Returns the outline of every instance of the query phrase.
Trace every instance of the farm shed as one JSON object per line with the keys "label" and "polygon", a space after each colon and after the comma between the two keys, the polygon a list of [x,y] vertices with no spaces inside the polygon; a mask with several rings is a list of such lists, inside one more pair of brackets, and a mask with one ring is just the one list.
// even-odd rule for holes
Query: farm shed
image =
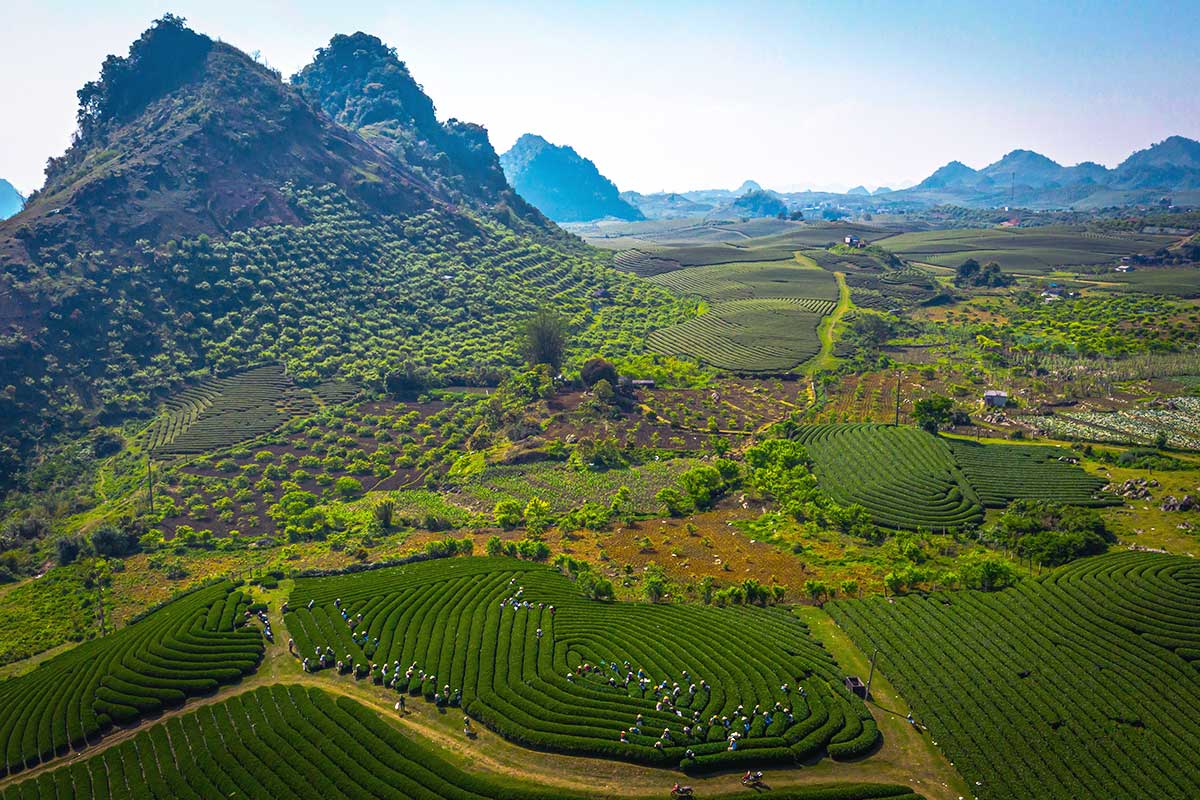
{"label": "farm shed", "polygon": [[867,690],[866,686],[858,676],[849,676],[845,678],[844,683],[847,689],[856,695],[867,700]]}
{"label": "farm shed", "polygon": [[1003,408],[1008,404],[1008,396],[1007,392],[999,390],[986,390],[983,396],[983,402],[986,407]]}

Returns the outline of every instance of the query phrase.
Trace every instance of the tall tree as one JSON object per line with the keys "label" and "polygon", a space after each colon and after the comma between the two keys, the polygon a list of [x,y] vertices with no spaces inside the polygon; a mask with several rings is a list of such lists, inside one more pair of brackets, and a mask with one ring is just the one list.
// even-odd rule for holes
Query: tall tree
{"label": "tall tree", "polygon": [[560,369],[565,351],[567,323],[561,315],[548,308],[542,308],[526,323],[525,334],[525,353],[529,365],[547,364],[556,371]]}

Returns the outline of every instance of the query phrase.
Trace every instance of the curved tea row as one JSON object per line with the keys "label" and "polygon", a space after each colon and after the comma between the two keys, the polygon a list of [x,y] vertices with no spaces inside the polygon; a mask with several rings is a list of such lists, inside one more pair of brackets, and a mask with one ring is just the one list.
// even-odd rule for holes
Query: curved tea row
{"label": "curved tea row", "polygon": [[453,705],[512,741],[537,748],[691,768],[784,762],[825,752],[840,758],[866,753],[879,737],[866,706],[844,688],[837,666],[797,619],[780,610],[596,602],[581,597],[572,581],[548,568],[508,559],[473,558],[430,562],[362,574],[298,580],[290,602],[287,624],[306,669],[342,669],[406,693]]}
{"label": "curved tea row", "polygon": [[935,436],[917,428],[870,423],[828,424],[796,426],[790,434],[809,451],[821,488],[841,505],[861,504],[877,524],[893,528],[953,529],[982,522],[985,507],[1002,507],[1016,499],[1033,499],[1085,506],[1120,504],[1121,499],[1101,492],[1104,482],[1066,459],[1065,451],[1055,447],[985,444]]}
{"label": "curved tea row", "polygon": [[184,701],[187,697],[207,693],[254,670],[264,654],[259,630],[237,626],[250,601],[228,582],[197,590],[149,614],[146,618],[108,636],[88,642],[47,661],[29,673],[0,683],[0,776],[35,765],[81,743],[115,723],[125,723]]}
{"label": "curved tea row", "polygon": [[1048,800],[1089,797],[1144,799],[1200,797],[1200,772],[1195,768],[1200,747],[1200,660],[1200,622],[1200,563],[1190,558],[1128,552],[1080,560],[1042,580],[1030,580],[994,595],[967,591],[893,600],[836,601],[827,608],[860,646],[881,648],[881,669],[900,689],[967,780],[983,785],[981,796],[1000,800],[1036,797]]}
{"label": "curved tea row", "polygon": [[[273,685],[211,704],[153,727],[94,756],[25,781],[0,792],[0,800],[161,798],[165,800],[197,800],[214,797],[277,798],[412,798],[416,800],[568,800],[576,794],[498,782],[487,775],[464,772],[381,719],[377,713],[345,697],[336,698],[313,687]],[[775,791],[771,795],[786,800],[870,800],[874,798],[919,799],[908,787],[864,784],[840,784]]]}

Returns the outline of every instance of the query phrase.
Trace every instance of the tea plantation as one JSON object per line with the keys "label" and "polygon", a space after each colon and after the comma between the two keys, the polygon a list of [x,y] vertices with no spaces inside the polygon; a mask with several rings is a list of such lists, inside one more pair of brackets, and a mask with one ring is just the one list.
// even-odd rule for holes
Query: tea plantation
{"label": "tea plantation", "polygon": [[115,723],[126,723],[184,701],[187,697],[207,693],[254,670],[263,655],[262,637],[257,629],[237,627],[250,600],[227,582],[200,589],[153,612],[139,622],[100,639],[88,642],[48,661],[26,675],[0,682],[0,777],[37,764],[93,738]]}
{"label": "tea plantation", "polygon": [[[274,685],[249,692],[166,721],[83,761],[39,775],[0,792],[2,800],[34,798],[207,798],[216,797],[279,798],[312,798],[357,797],[444,800],[498,798],[513,800],[547,800],[582,796],[560,790],[540,789],[463,771],[434,754],[428,747],[383,721],[377,713],[348,698],[296,685]],[[874,798],[919,799],[907,787],[850,783],[774,791],[771,796],[791,800],[869,800]]]}
{"label": "tea plantation", "polygon": [[879,526],[903,529],[950,529],[980,523],[986,507],[1000,507],[1015,499],[1037,499],[1084,506],[1119,504],[1120,500],[1100,492],[1104,482],[1071,463],[1057,460],[1064,452],[1055,448],[1036,446],[986,445],[935,436],[917,428],[869,423],[839,424],[834,423],[796,427],[792,435],[803,444],[813,460],[820,485],[838,504],[861,504]]}
{"label": "tea plantation", "polygon": [[608,603],[584,599],[571,580],[548,568],[508,559],[473,558],[436,561],[360,574],[298,580],[289,601],[288,628],[309,670],[336,669],[336,664],[387,687],[443,704],[460,704],[467,714],[513,742],[537,748],[691,769],[731,768],[768,763],[790,763],[827,752],[835,758],[863,755],[875,745],[879,732],[864,704],[846,690],[834,659],[808,637],[805,626],[786,613],[756,608]]}
{"label": "tea plantation", "polygon": [[983,800],[1110,798],[1200,798],[1200,772],[1196,768],[1200,744],[1200,671],[1200,564],[1194,558],[1127,552],[1081,560],[1049,575],[997,593],[964,592],[831,603],[826,608],[865,651],[880,647],[880,668],[914,706],[918,717]]}

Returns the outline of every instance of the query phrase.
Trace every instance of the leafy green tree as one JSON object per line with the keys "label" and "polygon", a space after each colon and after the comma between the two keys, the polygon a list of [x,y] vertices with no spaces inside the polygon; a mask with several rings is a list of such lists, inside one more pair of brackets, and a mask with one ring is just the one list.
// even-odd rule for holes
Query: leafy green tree
{"label": "leafy green tree", "polygon": [[542,307],[526,323],[524,335],[525,341],[525,352],[527,363],[531,366],[542,364],[549,365],[555,372],[561,368],[566,345],[567,322],[561,315],[550,309]]}
{"label": "leafy green tree", "polygon": [[601,380],[605,380],[613,387],[617,386],[619,379],[618,371],[615,366],[605,359],[597,357],[588,360],[581,369],[581,378],[586,386],[592,387]]}
{"label": "leafy green tree", "polygon": [[841,581],[840,586],[841,596],[848,598],[857,596],[859,592],[859,583],[855,580],[851,579],[848,579]]}
{"label": "leafy green tree", "polygon": [[66,536],[58,539],[55,543],[56,559],[59,566],[66,566],[74,562],[81,552],[83,543],[78,537],[72,537]]}
{"label": "leafy green tree", "polygon": [[374,510],[374,517],[382,529],[387,530],[391,528],[393,520],[395,508],[395,502],[390,499],[384,499],[375,505]]}
{"label": "leafy green tree", "polygon": [[90,538],[92,549],[98,556],[107,557],[121,557],[137,551],[138,543],[138,536],[132,533],[128,533],[110,524],[105,523],[94,530]]}
{"label": "leafy green tree", "polygon": [[913,415],[919,426],[929,433],[936,434],[940,428],[951,421],[953,409],[953,402],[950,398],[935,394],[927,398],[915,401]]}
{"label": "leafy green tree", "polygon": [[672,517],[678,517],[682,516],[686,513],[688,506],[687,500],[679,490],[673,487],[664,487],[655,494],[655,499],[663,505],[666,513]]}
{"label": "leafy green tree", "polygon": [[827,592],[827,586],[824,582],[817,580],[810,579],[805,581],[804,588],[806,594],[815,602],[820,603],[822,598]]}
{"label": "leafy green tree", "polygon": [[349,476],[342,476],[335,481],[333,485],[334,494],[339,497],[345,499],[351,499],[361,496],[364,490],[361,482],[356,478]]}
{"label": "leafy green tree", "polygon": [[551,507],[549,503],[536,496],[529,499],[524,509],[523,513],[526,529],[532,534],[539,534],[544,532],[550,527],[552,520]]}
{"label": "leafy green tree", "polygon": [[653,603],[659,602],[666,593],[666,577],[661,567],[652,561],[646,566],[643,576],[643,590],[645,597]]}
{"label": "leafy green tree", "polygon": [[495,524],[505,529],[511,529],[521,525],[523,510],[521,505],[516,499],[506,498],[495,504],[493,514]]}
{"label": "leafy green tree", "polygon": [[715,466],[701,465],[688,470],[681,474],[678,479],[679,483],[688,497],[697,509],[706,509],[711,507],[722,494],[726,487],[726,483],[721,474]]}
{"label": "leafy green tree", "polygon": [[486,541],[486,551],[488,556],[495,557],[502,555],[504,551],[504,544],[499,536],[493,535]]}

